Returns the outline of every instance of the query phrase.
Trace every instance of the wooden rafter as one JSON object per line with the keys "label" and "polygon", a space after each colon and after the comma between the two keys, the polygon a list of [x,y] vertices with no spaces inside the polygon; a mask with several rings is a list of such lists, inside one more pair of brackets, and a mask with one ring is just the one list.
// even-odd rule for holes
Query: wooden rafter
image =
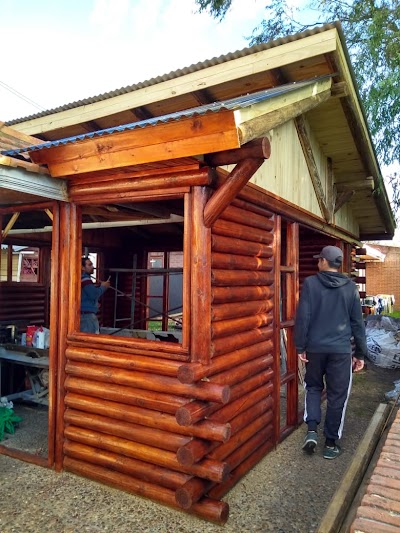
{"label": "wooden rafter", "polygon": [[43,144],[44,141],[35,137],[28,135],[13,128],[5,126],[4,122],[0,122],[0,149],[5,150],[28,147],[34,145]]}
{"label": "wooden rafter", "polygon": [[324,191],[322,185],[317,165],[316,164],[311,145],[307,132],[305,121],[303,117],[296,117],[295,123],[299,138],[310,175],[318,203],[324,218],[328,222],[332,219],[332,214],[328,207]]}

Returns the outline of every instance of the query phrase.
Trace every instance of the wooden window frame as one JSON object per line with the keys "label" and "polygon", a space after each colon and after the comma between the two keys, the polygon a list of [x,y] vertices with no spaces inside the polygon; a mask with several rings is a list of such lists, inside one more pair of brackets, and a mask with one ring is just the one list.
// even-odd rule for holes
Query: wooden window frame
{"label": "wooden window frame", "polygon": [[[123,337],[113,337],[109,335],[97,335],[80,332],[80,304],[81,300],[80,281],[81,273],[80,262],[82,246],[82,211],[79,204],[73,204],[76,211],[76,224],[72,223],[70,229],[71,233],[70,244],[70,255],[73,266],[71,268],[71,277],[76,280],[70,285],[70,300],[75,308],[70,315],[68,322],[68,328],[67,337],[69,342],[92,342],[100,346],[107,346],[121,344],[132,349],[141,349],[144,353],[148,350],[153,351],[162,347],[173,358],[175,353],[177,359],[186,360],[189,354],[190,338],[190,253],[190,192],[181,192],[173,195],[169,195],[169,199],[182,199],[184,205],[183,228],[184,232],[183,241],[183,282],[182,343],[174,343],[144,339]],[[140,197],[125,198],[126,202],[132,203],[145,201]],[[159,199],[155,193],[151,198],[152,203],[165,200],[163,194]],[[93,205],[104,205],[106,202],[95,201]]]}

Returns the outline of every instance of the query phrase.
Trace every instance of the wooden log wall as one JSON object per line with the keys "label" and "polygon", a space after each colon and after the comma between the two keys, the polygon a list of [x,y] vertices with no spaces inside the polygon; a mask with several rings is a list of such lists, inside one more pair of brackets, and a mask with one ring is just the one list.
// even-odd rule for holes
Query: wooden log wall
{"label": "wooden log wall", "polygon": [[[190,465],[181,465],[177,458],[178,450],[193,440],[201,442],[222,443],[229,441],[231,433],[230,423],[223,419],[204,419],[190,426],[180,425],[176,419],[176,412],[189,402],[223,406],[228,404],[231,394],[230,382],[223,379],[219,382],[200,381],[193,384],[182,383],[177,377],[180,366],[189,361],[191,354],[185,345],[161,342],[89,335],[85,339],[76,334],[70,316],[69,325],[60,371],[62,400],[60,404],[62,423],[57,425],[62,432],[62,464],[65,469],[181,509],[175,498],[176,491],[194,477],[217,484],[227,479],[232,466],[222,457],[204,457]],[[194,503],[188,512],[218,523],[224,523],[228,516],[228,505],[217,498],[203,496]],[[194,232],[194,223],[188,215],[185,227],[186,247],[189,251],[185,266],[191,268],[191,236]],[[70,246],[79,250],[79,230],[71,229]],[[200,260],[202,274],[198,278],[210,282],[210,271],[206,273]],[[66,279],[60,288],[60,294],[66,293]],[[190,303],[186,299],[187,316],[190,320]],[[185,326],[190,331],[195,325],[189,322]],[[72,290],[70,302],[77,300]],[[204,189],[200,199],[206,196]],[[204,245],[199,241],[200,251]],[[71,258],[75,254],[71,248]],[[200,204],[196,209],[200,213]]]}
{"label": "wooden log wall", "polygon": [[224,461],[228,465],[230,473],[225,479],[217,481],[194,475],[176,490],[176,501],[183,509],[190,510],[205,497],[220,498],[268,452],[275,443],[273,424],[274,370],[273,311],[274,303],[274,279],[273,240],[274,218],[272,213],[250,201],[234,200],[211,227],[211,332],[210,355],[208,362],[195,362],[181,365],[178,371],[178,377],[182,383],[194,385],[203,382],[230,386],[230,399],[224,407],[219,403],[194,400],[179,408],[176,413],[177,422],[183,427],[194,428],[208,421],[230,424],[230,436],[225,443],[216,440],[194,438],[177,450],[177,459],[182,466],[191,467],[206,460]]}
{"label": "wooden log wall", "polygon": [[0,321],[4,322],[6,321],[11,324],[16,323],[28,325],[30,324],[39,325],[49,325],[48,307],[49,298],[47,286],[33,284],[13,285],[0,284],[0,299],[1,303],[0,310]]}
{"label": "wooden log wall", "polygon": [[[64,467],[75,472],[149,497],[175,507],[179,507],[175,500],[175,492],[192,478],[197,477],[213,483],[219,483],[226,479],[229,473],[229,464],[222,458],[205,457],[191,465],[180,465],[177,456],[178,450],[195,439],[200,442],[227,442],[232,431],[228,423],[223,420],[210,418],[192,426],[180,426],[175,418],[176,411],[192,400],[208,404],[225,405],[230,398],[230,386],[224,383],[201,382],[194,384],[183,384],[176,378],[182,361],[170,359],[174,353],[164,353],[160,343],[143,342],[143,350],[127,350],[124,354],[119,347],[106,345],[101,348],[93,348],[91,344],[69,341],[66,353],[66,363],[65,398]],[[217,499],[203,498],[189,510],[204,518],[220,523],[227,519],[227,505]],[[153,351],[156,345],[160,346],[159,351]],[[173,345],[170,349],[180,350]]]}
{"label": "wooden log wall", "polygon": [[[4,282],[0,283],[0,321],[11,324],[15,323],[19,326],[19,331],[25,331],[25,327],[30,324],[49,327],[50,319],[50,260],[51,246],[43,246],[40,251],[40,283],[30,283]],[[30,245],[35,238],[30,241],[28,237],[24,242],[24,245]]]}
{"label": "wooden log wall", "polygon": [[[63,426],[63,467],[71,471],[156,500],[160,502],[221,524],[227,520],[229,507],[221,498],[275,443],[273,424],[274,367],[272,321],[274,268],[272,250],[274,219],[270,212],[247,201],[234,201],[210,230],[203,225],[202,214],[209,195],[205,187],[194,187],[190,200],[185,203],[190,212],[185,224],[186,257],[184,266],[191,269],[190,300],[185,296],[186,307],[190,307],[185,324],[192,340],[186,345],[137,340],[133,346],[131,339],[91,336],[83,339],[70,328],[62,365],[64,397]],[[79,237],[71,236],[70,243],[79,242]]]}

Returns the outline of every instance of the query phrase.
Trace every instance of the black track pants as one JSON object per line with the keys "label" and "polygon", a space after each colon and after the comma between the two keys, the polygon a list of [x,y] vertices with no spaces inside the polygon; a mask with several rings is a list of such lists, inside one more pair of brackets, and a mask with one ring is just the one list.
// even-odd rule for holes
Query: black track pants
{"label": "black track pants", "polygon": [[306,390],[304,418],[310,429],[312,429],[321,422],[321,395],[324,388],[324,376],[325,378],[327,397],[327,406],[324,430],[324,434],[327,439],[335,440],[341,438],[344,422],[346,408],[351,389],[352,379],[352,358],[350,353],[311,353],[307,352],[308,363],[306,363],[305,386]]}

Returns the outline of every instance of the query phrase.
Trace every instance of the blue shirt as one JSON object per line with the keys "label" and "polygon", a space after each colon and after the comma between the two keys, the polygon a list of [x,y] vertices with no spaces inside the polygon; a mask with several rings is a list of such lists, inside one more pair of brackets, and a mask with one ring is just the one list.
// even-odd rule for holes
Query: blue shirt
{"label": "blue shirt", "polygon": [[81,280],[81,312],[90,312],[97,313],[99,306],[98,299],[103,295],[107,288],[102,286],[98,287],[92,282],[90,275],[86,273],[82,273]]}

